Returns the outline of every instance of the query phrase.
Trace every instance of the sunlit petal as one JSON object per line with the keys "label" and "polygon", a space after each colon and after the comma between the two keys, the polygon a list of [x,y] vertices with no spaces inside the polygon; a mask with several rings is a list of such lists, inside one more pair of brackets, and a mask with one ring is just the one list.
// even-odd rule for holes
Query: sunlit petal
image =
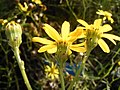
{"label": "sunlit petal", "polygon": [[72,52],[69,48],[67,52],[69,56],[71,53],[72,55]]}
{"label": "sunlit petal", "polygon": [[46,46],[42,46],[38,51],[39,53],[44,52],[48,50],[56,47],[56,45],[44,45]]}
{"label": "sunlit petal", "polygon": [[54,74],[55,78],[59,78],[58,75],[55,74],[55,76]]}
{"label": "sunlit petal", "polygon": [[107,11],[105,11],[104,10],[106,17],[111,17],[113,15]]}
{"label": "sunlit petal", "polygon": [[53,48],[47,50],[47,52],[51,54],[57,52],[57,46]]}
{"label": "sunlit petal", "polygon": [[73,42],[79,38],[83,33],[83,29],[82,31],[81,27],[77,27],[74,31],[69,34],[68,40],[69,42]]}
{"label": "sunlit petal", "polygon": [[53,61],[51,67],[52,68],[54,68],[55,67]]}
{"label": "sunlit petal", "polygon": [[112,24],[114,21],[109,15],[108,19]]}
{"label": "sunlit petal", "polygon": [[24,2],[24,8],[23,5],[20,3],[18,3],[19,7],[21,8],[21,10],[26,12],[28,8],[28,6],[26,2]]}
{"label": "sunlit petal", "polygon": [[32,39],[33,42],[38,42],[44,44],[51,44],[56,43],[50,40],[45,39],[47,38],[34,37]]}
{"label": "sunlit petal", "polygon": [[69,34],[70,30],[70,26],[69,22],[65,21],[62,25],[61,32],[63,40],[66,40]]}
{"label": "sunlit petal", "polygon": [[43,28],[45,31],[49,36],[49,38],[50,36],[53,40],[58,41],[62,38],[61,37],[57,31],[52,27],[48,24],[44,24]]}
{"label": "sunlit petal", "polygon": [[88,26],[88,23],[83,20],[79,19],[77,21],[84,26]]}
{"label": "sunlit petal", "polygon": [[70,48],[72,50],[78,52],[85,52],[87,50],[83,47],[80,47],[75,45],[71,45]]}
{"label": "sunlit petal", "polygon": [[103,10],[97,10],[99,11],[95,13],[97,14],[102,15],[105,15]]}
{"label": "sunlit petal", "polygon": [[116,45],[116,41],[115,43],[114,39],[102,36],[104,37],[102,38],[105,38],[109,40],[114,44]]}
{"label": "sunlit petal", "polygon": [[48,77],[51,77],[52,74],[49,72]]}
{"label": "sunlit petal", "polygon": [[101,26],[102,20],[103,19],[96,19],[94,22],[94,27],[99,28]]}
{"label": "sunlit petal", "polygon": [[106,24],[101,27],[100,28],[99,32],[107,32],[112,30],[112,27],[108,24]]}
{"label": "sunlit petal", "polygon": [[120,41],[120,37],[112,34],[102,34],[101,36],[108,39],[115,44],[116,44],[114,40],[116,40]]}
{"label": "sunlit petal", "polygon": [[59,74],[59,73],[58,69],[55,69],[55,74]]}
{"label": "sunlit petal", "polygon": [[48,71],[48,73],[51,69],[47,64],[45,71]]}
{"label": "sunlit petal", "polygon": [[103,39],[99,39],[98,42],[99,45],[104,52],[109,53],[110,51],[109,47],[108,46],[104,40]]}
{"label": "sunlit petal", "polygon": [[103,17],[103,21],[107,19],[106,17]]}
{"label": "sunlit petal", "polygon": [[112,34],[104,34],[106,33],[102,34],[106,37],[112,38],[112,39],[120,41],[120,37]]}
{"label": "sunlit petal", "polygon": [[[77,27],[76,29],[69,34],[69,36],[75,36],[77,37],[81,35],[83,31],[83,28],[81,27]],[[78,36],[76,36],[76,35],[77,35]]]}
{"label": "sunlit petal", "polygon": [[54,81],[54,77],[55,78],[53,74],[51,76],[52,81],[53,79]]}

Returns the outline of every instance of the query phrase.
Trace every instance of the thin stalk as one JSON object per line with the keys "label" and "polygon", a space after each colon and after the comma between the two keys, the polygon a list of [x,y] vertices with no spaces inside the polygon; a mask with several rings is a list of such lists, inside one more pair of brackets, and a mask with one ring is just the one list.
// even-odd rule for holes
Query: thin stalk
{"label": "thin stalk", "polygon": [[83,8],[84,8],[83,13],[83,19],[85,19],[86,8],[85,1],[86,0],[82,0]]}
{"label": "thin stalk", "polygon": [[18,79],[16,75],[16,72],[15,74],[15,78],[17,90],[20,90],[19,87]]}
{"label": "thin stalk", "polygon": [[70,85],[67,90],[72,90],[74,83],[78,81],[78,78],[83,69],[84,69],[86,61],[88,58],[91,51],[87,51],[89,52],[86,52],[86,54],[83,59],[82,63],[80,67],[77,71],[75,76],[73,80],[70,84]]}
{"label": "thin stalk", "polygon": [[66,0],[67,5],[69,9],[77,21],[77,19],[78,19],[76,15],[71,8],[68,0]]}
{"label": "thin stalk", "polygon": [[59,70],[61,83],[62,90],[65,90],[65,85],[64,80],[63,69],[63,65],[62,64],[64,63],[60,63],[60,67]]}
{"label": "thin stalk", "polygon": [[26,74],[24,65],[24,61],[21,60],[19,53],[19,49],[20,48],[16,47],[12,50],[14,51],[15,58],[16,56],[17,62],[18,64],[22,75],[24,80],[24,82],[26,85],[28,89],[28,90],[32,90],[31,86],[28,79]]}

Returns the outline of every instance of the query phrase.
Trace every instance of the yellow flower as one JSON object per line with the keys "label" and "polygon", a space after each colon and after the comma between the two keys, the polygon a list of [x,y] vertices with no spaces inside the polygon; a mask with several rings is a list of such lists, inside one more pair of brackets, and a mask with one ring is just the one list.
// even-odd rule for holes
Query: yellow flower
{"label": "yellow flower", "polygon": [[59,46],[67,47],[66,48],[66,52],[69,54],[73,53],[70,51],[72,50],[78,52],[84,52],[87,50],[83,47],[80,47],[84,45],[82,44],[73,44],[73,42],[77,40],[80,35],[82,35],[82,29],[79,30],[79,28],[77,28],[72,32],[70,34],[70,26],[69,22],[65,21],[64,22],[62,25],[61,34],[60,36],[59,34],[54,28],[47,24],[44,24],[43,28],[50,38],[54,40],[54,41],[49,40],[44,38],[36,37],[32,38],[33,43],[34,42],[38,42],[44,44],[45,44],[45,45],[41,47],[38,51],[39,52],[43,52],[47,51],[49,53],[53,53],[57,52],[58,48],[59,50]]}
{"label": "yellow flower", "polygon": [[99,9],[97,13],[96,11],[97,14],[102,15],[104,16],[103,20],[109,19],[108,20],[112,23],[115,21],[111,18],[112,16],[112,14],[106,11],[100,10]]}
{"label": "yellow flower", "polygon": [[47,65],[45,68],[45,72],[47,76],[48,77],[52,79],[52,80],[60,78],[59,77],[59,72],[57,68],[56,69],[56,64],[54,65],[53,61],[51,67]]}
{"label": "yellow flower", "polygon": [[86,27],[80,27],[86,30],[84,32],[86,33],[84,33],[86,37],[86,38],[90,38],[91,40],[92,42],[92,40],[100,46],[104,52],[109,53],[110,51],[109,47],[108,46],[104,40],[101,38],[105,38],[109,40],[116,45],[116,42],[113,40],[117,40],[120,41],[120,37],[117,36],[112,34],[110,34],[106,33],[112,30],[112,27],[108,24],[106,24],[102,26],[102,19],[97,19],[93,22],[95,23],[90,25],[88,23],[80,19],[76,21],[78,21],[78,22],[84,26]]}
{"label": "yellow flower", "polygon": [[28,6],[26,2],[24,2],[24,8],[23,5],[20,3],[18,3],[19,6],[22,11],[26,12],[28,10]]}
{"label": "yellow flower", "polygon": [[32,2],[34,2],[39,5],[43,5],[42,4],[41,0],[32,0]]}

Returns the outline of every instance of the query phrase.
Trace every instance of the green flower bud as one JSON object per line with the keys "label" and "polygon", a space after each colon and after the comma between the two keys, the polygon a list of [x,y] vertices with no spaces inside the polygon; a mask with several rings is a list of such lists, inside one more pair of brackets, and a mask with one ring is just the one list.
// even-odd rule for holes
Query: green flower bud
{"label": "green flower bud", "polygon": [[13,21],[10,22],[6,25],[6,29],[5,33],[7,37],[7,39],[10,41],[8,42],[9,44],[12,48],[19,47],[22,42],[22,36],[21,38],[22,33],[22,29],[20,25],[20,24],[17,23]]}

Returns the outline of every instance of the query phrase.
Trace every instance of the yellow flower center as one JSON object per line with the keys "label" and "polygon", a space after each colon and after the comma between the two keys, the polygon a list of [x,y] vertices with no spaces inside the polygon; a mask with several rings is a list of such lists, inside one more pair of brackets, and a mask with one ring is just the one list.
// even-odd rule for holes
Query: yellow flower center
{"label": "yellow flower center", "polygon": [[52,67],[50,73],[54,74],[55,73],[55,69],[53,68]]}

